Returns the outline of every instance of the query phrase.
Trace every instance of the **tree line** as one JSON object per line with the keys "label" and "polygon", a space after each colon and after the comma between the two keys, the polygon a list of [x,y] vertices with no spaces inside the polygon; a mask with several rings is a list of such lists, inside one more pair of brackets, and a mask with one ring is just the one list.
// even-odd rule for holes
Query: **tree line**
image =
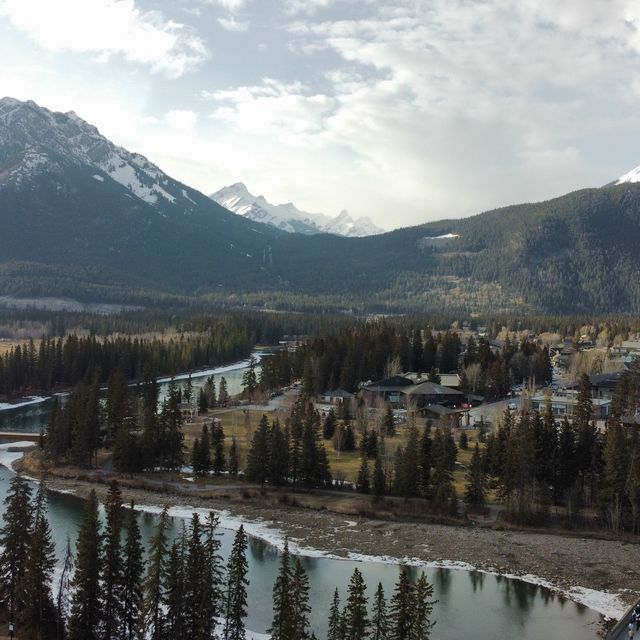
{"label": "tree line", "polygon": [[[125,507],[118,483],[113,480],[106,495],[104,525],[99,515],[99,504],[94,490],[88,495],[74,553],[68,540],[59,579],[55,585],[56,554],[47,515],[46,484],[42,480],[35,495],[23,476],[13,476],[5,502],[4,526],[0,529],[0,616],[12,624],[19,637],[29,640],[209,640],[245,640],[248,605],[248,540],[242,525],[236,532],[227,562],[222,559],[218,517],[211,511],[202,519],[196,512],[176,537],[171,535],[168,508],[163,509],[145,555],[134,506]],[[326,640],[427,640],[433,627],[433,588],[423,572],[413,584],[406,570],[401,571],[388,607],[381,583],[369,603],[362,574],[355,568],[349,584],[344,608],[337,588],[328,613]],[[299,558],[292,559],[286,540],[273,590],[273,618],[268,634],[272,640],[317,640],[310,623],[309,579]]]}

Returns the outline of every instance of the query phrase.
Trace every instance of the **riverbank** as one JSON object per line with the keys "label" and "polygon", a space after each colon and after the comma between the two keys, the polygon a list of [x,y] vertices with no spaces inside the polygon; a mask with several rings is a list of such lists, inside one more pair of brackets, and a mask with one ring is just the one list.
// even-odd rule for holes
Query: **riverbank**
{"label": "riverbank", "polygon": [[[640,590],[640,574],[634,569],[640,564],[640,545],[621,541],[474,526],[456,526],[410,522],[398,522],[349,516],[285,504],[277,496],[251,489],[222,491],[203,496],[176,494],[146,489],[127,487],[123,478],[123,496],[126,501],[133,500],[141,511],[159,512],[164,505],[168,505],[172,516],[187,518],[196,510],[214,510],[219,513],[224,527],[234,529],[242,523],[251,535],[280,547],[287,535],[295,551],[303,555],[326,556],[392,563],[409,563],[468,570],[476,569],[509,577],[515,577],[550,588],[609,617],[619,617],[627,605],[635,600]],[[95,482],[73,478],[49,477],[48,484],[53,491],[72,492],[84,499],[93,487],[103,499],[108,487],[97,477]]]}

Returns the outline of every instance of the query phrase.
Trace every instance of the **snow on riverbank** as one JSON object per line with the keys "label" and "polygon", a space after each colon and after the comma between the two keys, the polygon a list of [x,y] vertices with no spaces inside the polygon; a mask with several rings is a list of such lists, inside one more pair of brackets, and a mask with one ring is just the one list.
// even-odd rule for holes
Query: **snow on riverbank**
{"label": "snow on riverbank", "polygon": [[[441,568],[466,572],[475,571],[490,575],[500,575],[506,578],[519,580],[546,588],[609,618],[619,619],[627,608],[619,595],[578,586],[563,588],[557,586],[547,580],[531,574],[507,574],[491,569],[479,569],[468,563],[448,560],[426,562],[417,558],[382,556],[373,556],[349,552],[345,557],[297,544],[294,540],[289,540],[290,552],[300,556],[393,565],[407,565],[429,568]],[[269,521],[251,521],[222,510],[216,512],[220,520],[220,526],[225,529],[235,531],[242,525],[249,536],[262,540],[280,550],[284,547],[285,535]],[[24,450],[35,446],[33,442],[23,441],[0,445],[0,464],[12,470],[12,465],[23,456]],[[185,505],[169,507],[169,516],[189,520],[195,512],[204,517],[212,510]],[[150,505],[135,505],[137,511],[155,514],[161,513],[162,507]],[[262,634],[252,633],[249,637],[253,640],[262,640],[268,637]],[[353,521],[348,521],[349,527]],[[68,492],[55,490],[60,493]]]}
{"label": "snow on riverbank", "polygon": [[24,398],[22,402],[12,403],[0,403],[0,411],[4,411],[18,408],[30,405],[38,404],[47,400],[49,397],[37,396],[29,396],[31,397]]}
{"label": "snow on riverbank", "polygon": [[[22,458],[25,450],[32,448],[36,445],[32,442],[28,441],[20,441],[3,444],[0,444],[0,464],[13,471],[13,463]],[[13,451],[8,450],[13,448]]]}
{"label": "snow on riverbank", "polygon": [[[469,572],[476,571],[484,574],[504,577],[510,579],[519,580],[548,589],[609,618],[618,619],[623,615],[627,608],[620,595],[578,586],[562,588],[540,577],[530,574],[507,574],[491,569],[480,569],[466,562],[444,560],[426,562],[418,558],[382,556],[373,556],[349,552],[345,557],[297,544],[294,540],[289,540],[289,548],[293,554],[308,557],[394,565],[406,565],[436,569],[444,569]],[[280,550],[284,548],[285,537],[281,531],[274,527],[272,523],[264,521],[250,521],[231,514],[226,510],[216,512],[220,520],[220,526],[225,529],[236,531],[242,524],[248,536],[262,540]],[[189,520],[195,512],[204,517],[210,509],[186,506],[170,507],[168,512],[170,516]],[[136,510],[157,514],[163,511],[161,507],[146,505],[136,505]]]}
{"label": "snow on riverbank", "polygon": [[[232,371],[248,367],[250,362],[249,359],[222,366],[201,370],[195,370],[191,372],[177,375],[160,378],[158,379],[158,383],[166,383],[172,380],[179,381],[186,380],[191,376],[192,379],[218,375]],[[258,351],[252,354],[255,360],[258,365],[264,353]]]}

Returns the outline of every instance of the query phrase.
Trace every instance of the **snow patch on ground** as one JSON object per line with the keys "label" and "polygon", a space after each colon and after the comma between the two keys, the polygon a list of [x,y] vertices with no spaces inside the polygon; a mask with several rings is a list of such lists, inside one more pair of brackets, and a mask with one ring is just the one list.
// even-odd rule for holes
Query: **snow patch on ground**
{"label": "snow patch on ground", "polygon": [[24,401],[16,403],[0,403],[0,411],[8,410],[17,408],[29,405],[37,404],[45,401],[49,398],[40,396],[31,396],[24,399]]}
{"label": "snow patch on ground", "polygon": [[104,182],[104,177],[100,175],[96,174],[95,173],[92,177],[96,180],[100,182]]}
{"label": "snow patch on ground", "polygon": [[35,447],[35,443],[28,441],[19,441],[8,443],[0,444],[0,465],[4,466],[10,470],[13,470],[12,466],[14,462],[22,458],[25,450]]}
{"label": "snow patch on ground", "polygon": [[[548,589],[601,614],[609,618],[619,619],[627,609],[619,594],[595,590],[578,586],[567,588],[561,588],[542,578],[531,574],[507,574],[491,569],[480,569],[466,562],[443,560],[426,562],[417,558],[382,556],[373,556],[351,552],[345,557],[301,545],[290,539],[289,544],[290,551],[296,555],[337,560],[348,560],[360,562],[410,566],[429,568],[439,568],[469,572],[476,571],[489,575],[501,576],[511,579],[519,580]],[[227,510],[216,512],[220,520],[220,526],[225,529],[236,531],[243,524],[246,534],[261,540],[280,550],[284,548],[285,537],[281,531],[274,527],[273,523],[265,521],[250,521],[231,514]],[[171,507],[168,512],[170,516],[189,520],[195,512],[204,517],[209,513],[209,509],[192,507],[186,505]],[[136,505],[136,510],[157,514],[161,513],[162,507],[147,505]]]}

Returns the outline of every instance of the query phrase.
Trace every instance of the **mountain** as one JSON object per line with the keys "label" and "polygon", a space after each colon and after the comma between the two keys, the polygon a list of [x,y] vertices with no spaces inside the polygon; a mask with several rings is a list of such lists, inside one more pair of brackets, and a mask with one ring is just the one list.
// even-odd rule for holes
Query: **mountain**
{"label": "mountain", "polygon": [[58,294],[99,296],[120,295],[123,286],[131,293],[138,290],[188,294],[225,285],[229,275],[237,286],[258,286],[272,281],[261,267],[269,242],[282,233],[271,227],[238,217],[197,191],[168,176],[146,158],[116,146],[74,113],[54,113],[34,103],[5,98],[0,101],[0,257],[0,272],[6,292],[23,294],[53,288]]}
{"label": "mountain", "polygon": [[616,180],[613,184],[618,185],[626,183],[636,183],[640,182],[640,166],[634,168]]}
{"label": "mountain", "polygon": [[508,206],[464,219],[445,220],[366,237],[293,233],[233,213],[201,193],[173,179],[146,158],[116,146],[74,113],[55,113],[35,104],[7,98],[0,100],[0,295],[28,297],[55,296],[91,301],[145,304],[196,304],[318,310],[433,311],[460,314],[474,311],[534,313],[640,313],[640,183],[630,182],[579,191],[544,202]]}
{"label": "mountain", "polygon": [[271,225],[286,232],[310,235],[320,233],[329,233],[349,237],[360,237],[378,234],[384,232],[367,217],[353,218],[344,210],[335,218],[319,213],[310,213],[299,210],[293,203],[274,205],[270,203],[262,196],[254,196],[241,181],[225,187],[210,195],[210,198],[232,212],[249,219]]}

